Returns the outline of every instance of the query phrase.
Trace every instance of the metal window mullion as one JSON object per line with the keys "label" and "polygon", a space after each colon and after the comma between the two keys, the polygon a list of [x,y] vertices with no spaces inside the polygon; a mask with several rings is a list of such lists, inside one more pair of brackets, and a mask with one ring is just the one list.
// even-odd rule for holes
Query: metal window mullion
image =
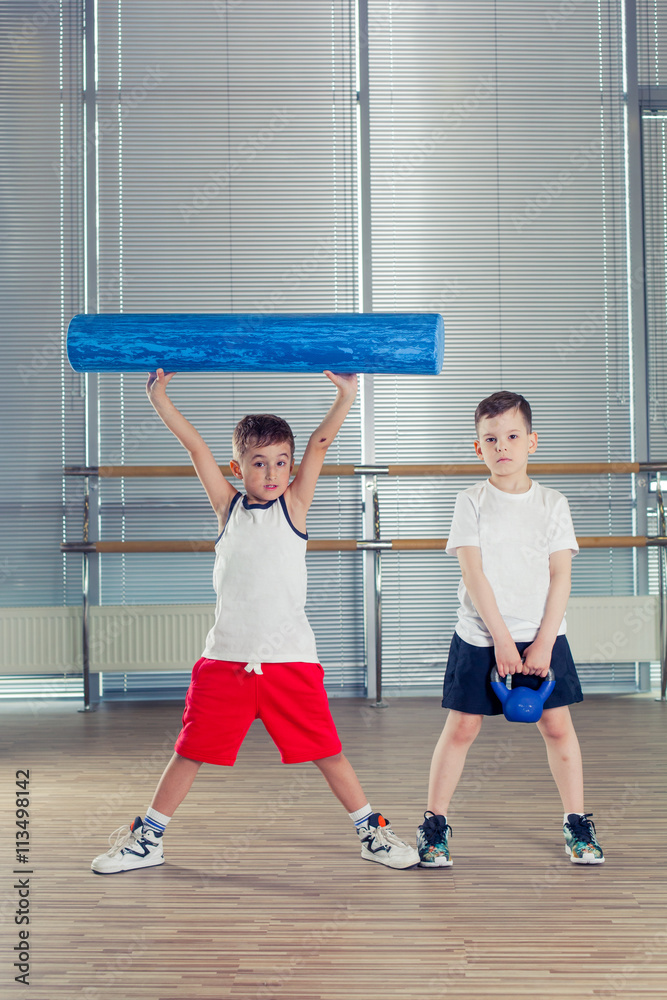
{"label": "metal window mullion", "polygon": [[[644,272],[644,233],[642,179],[640,90],[638,82],[637,19],[637,0],[625,0],[624,60],[626,91],[625,125],[626,133],[626,187],[627,209],[628,298],[629,332],[632,370],[633,458],[641,463],[649,460],[648,413],[648,376],[646,330],[646,310]],[[635,534],[647,535],[648,476],[634,477],[635,505],[635,521],[633,528]],[[635,549],[636,582],[635,586],[637,595],[649,594],[648,549]],[[650,664],[641,662],[638,666],[638,688],[643,691],[650,689]]]}
{"label": "metal window mullion", "polygon": [[[98,312],[98,179],[96,0],[85,0],[84,54],[85,70],[84,117],[85,154],[83,159],[85,202],[84,210],[85,228],[85,265],[86,312]],[[83,711],[89,711],[99,700],[99,674],[90,674],[90,646],[89,607],[99,603],[99,555],[84,553],[82,571],[83,632],[82,641],[84,696]],[[87,374],[84,379],[85,466],[96,466],[100,465],[99,442],[98,377],[94,374]],[[98,539],[99,496],[98,479],[86,477],[84,489],[84,535],[86,542]]]}

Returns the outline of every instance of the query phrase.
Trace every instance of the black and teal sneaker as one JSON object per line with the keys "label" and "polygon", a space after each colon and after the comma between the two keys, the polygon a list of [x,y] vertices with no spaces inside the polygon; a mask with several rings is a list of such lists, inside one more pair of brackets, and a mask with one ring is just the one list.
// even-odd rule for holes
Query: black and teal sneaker
{"label": "black and teal sneaker", "polygon": [[563,828],[566,843],[565,849],[572,862],[578,864],[601,864],[605,860],[603,852],[596,838],[595,824],[587,818],[594,814],[569,814]]}
{"label": "black and teal sneaker", "polygon": [[420,867],[445,867],[454,865],[450,855],[447,837],[452,831],[444,816],[427,811],[424,815],[424,823],[417,828],[417,848],[420,855]]}

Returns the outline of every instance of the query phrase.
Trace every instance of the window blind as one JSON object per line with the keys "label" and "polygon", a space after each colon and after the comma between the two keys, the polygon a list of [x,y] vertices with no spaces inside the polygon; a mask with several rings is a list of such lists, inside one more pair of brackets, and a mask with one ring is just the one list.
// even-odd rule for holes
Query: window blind
{"label": "window blind", "polygon": [[[2,602],[7,605],[76,604],[80,599],[80,560],[61,556],[57,543],[81,537],[82,482],[61,479],[62,464],[81,464],[86,418],[100,444],[91,461],[180,464],[187,458],[145,401],[142,375],[90,377],[92,407],[84,414],[83,380],[70,372],[62,352],[67,320],[87,307],[86,288],[96,286],[99,311],[353,311],[359,308],[355,4],[338,0],[274,3],[256,0],[161,4],[97,3],[97,78],[86,79],[83,67],[83,2],[10,2],[0,8],[2,146],[0,172],[3,329],[3,523]],[[369,0],[373,303],[375,310],[442,311],[447,329],[446,370],[438,379],[375,377],[375,449],[377,461],[472,461],[472,413],[480,398],[500,387],[519,389],[532,401],[540,441],[537,461],[623,459],[632,456],[628,333],[620,2],[574,5]],[[384,666],[387,689],[419,692],[439,683],[455,616],[456,562],[439,553],[383,554]],[[224,462],[233,426],[242,414],[260,409],[284,414],[297,434],[297,457],[333,393],[322,376],[178,375],[172,396]],[[214,538],[215,523],[197,480],[100,480],[98,533],[101,538]],[[357,693],[364,682],[360,559],[353,555],[311,554],[309,559],[311,613],[331,692]],[[100,595],[103,603],[210,601],[210,555],[100,557]],[[379,479],[383,537],[446,535],[456,494],[466,479]],[[632,484],[626,477],[543,479],[568,495],[578,534],[632,533]],[[357,480],[321,480],[309,524],[312,537],[360,537],[360,488]],[[583,552],[574,562],[574,593],[628,593],[634,586],[634,564],[630,551]],[[665,14],[656,0],[637,3],[641,83],[664,85]],[[646,180],[657,226],[663,210],[661,126],[655,120],[645,126]],[[663,390],[660,322],[664,313],[663,260],[655,249],[651,398]],[[361,429],[355,407],[328,457],[330,461],[359,461]],[[106,677],[106,690],[138,690],[145,679]],[[97,149],[96,188],[85,182],[89,149]],[[652,449],[663,451],[659,421],[652,428]],[[84,117],[83,96],[96,111],[96,124]],[[174,685],[154,674],[149,684]]]}
{"label": "window blind", "polygon": [[[99,280],[101,312],[352,312],[358,308],[356,63],[353,13],[349,2],[276,3],[259,2],[171,5],[166,19],[163,3],[106,3],[99,12],[99,155]],[[201,432],[222,464],[230,460],[232,427],[247,412],[278,412],[295,430],[298,460],[313,429],[332,403],[335,391],[323,375],[178,375],[169,388],[175,402]],[[217,522],[197,480],[124,480],[100,482],[100,531],[103,538],[216,538]],[[309,610],[330,689],[362,690],[364,678],[363,621],[360,611],[361,565],[349,557],[309,554]],[[185,463],[187,456],[146,403],[142,377],[109,375],[98,378],[100,463]],[[100,584],[102,603],[149,601],[211,601],[212,554],[102,557]],[[359,536],[360,488],[356,481],[321,480],[309,521],[311,537]],[[359,462],[359,413],[357,404],[327,456],[329,462]]]}
{"label": "window blind", "polygon": [[[559,12],[549,3],[371,3],[371,117],[374,310],[438,310],[445,316],[446,368],[436,381],[378,376],[375,387],[376,453],[379,461],[447,463],[473,461],[474,409],[481,398],[500,388],[522,392],[531,402],[540,439],[536,461],[627,460],[632,454],[627,295],[621,27],[619,4],[568,5]],[[449,640],[456,621],[457,561],[439,554],[403,553],[383,559],[385,683],[388,690],[439,685]],[[387,480],[380,485],[384,532],[408,537],[447,535],[455,494],[475,480],[441,478],[437,480]],[[629,477],[543,479],[569,497],[578,534],[632,533],[633,505]],[[583,551],[573,562],[573,593],[632,593],[634,574],[632,551]]]}
{"label": "window blind", "polygon": [[68,503],[62,481],[62,465],[81,449],[82,411],[80,379],[70,371],[62,352],[67,318],[80,302],[82,259],[77,243],[81,217],[81,187],[74,173],[61,169],[66,154],[74,162],[81,145],[82,64],[80,52],[81,3],[6,2],[0,6],[0,246],[1,355],[2,471],[0,478],[0,602],[6,607],[62,605],[80,600],[82,574],[62,557],[59,548],[68,524],[77,519],[81,506]]}

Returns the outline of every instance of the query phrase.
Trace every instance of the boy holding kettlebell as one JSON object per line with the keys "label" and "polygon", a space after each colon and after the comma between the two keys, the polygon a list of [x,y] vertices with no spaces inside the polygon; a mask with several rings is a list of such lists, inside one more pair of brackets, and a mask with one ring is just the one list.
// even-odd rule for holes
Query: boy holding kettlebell
{"label": "boy holding kettlebell", "polygon": [[537,447],[530,406],[522,395],[501,390],[483,400],[477,407],[475,452],[491,472],[489,479],[458,494],[446,552],[458,557],[461,570],[458,621],[450,649],[444,682],[442,705],[450,710],[431,762],[427,810],[416,836],[422,867],[443,867],[452,865],[448,843],[447,810],[464,768],[467,752],[480,731],[484,715],[502,714],[502,704],[491,688],[491,673],[495,666],[501,678],[512,674],[513,684],[539,688],[551,667],[556,681],[537,726],[546,744],[549,765],[563,804],[565,849],[574,864],[600,864],[605,860],[589,814],[584,811],[583,769],[579,744],[568,706],[584,699],[565,633],[565,611],[570,591],[572,556],[579,552],[567,500],[562,494],[532,481],[527,474],[528,457]]}

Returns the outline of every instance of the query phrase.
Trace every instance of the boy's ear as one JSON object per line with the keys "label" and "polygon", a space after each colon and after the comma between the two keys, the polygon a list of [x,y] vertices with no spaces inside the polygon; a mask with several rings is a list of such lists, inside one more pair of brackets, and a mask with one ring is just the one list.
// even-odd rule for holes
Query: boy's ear
{"label": "boy's ear", "polygon": [[483,462],[483,456],[480,444],[481,443],[477,440],[474,441],[474,446],[475,452],[478,458],[480,458]]}
{"label": "boy's ear", "polygon": [[531,432],[529,435],[529,440],[530,442],[528,452],[529,454],[533,454],[537,450],[538,437],[537,432]]}
{"label": "boy's ear", "polygon": [[237,478],[243,480],[243,474],[241,468],[239,464],[236,460],[232,459],[229,464],[233,475]]}

